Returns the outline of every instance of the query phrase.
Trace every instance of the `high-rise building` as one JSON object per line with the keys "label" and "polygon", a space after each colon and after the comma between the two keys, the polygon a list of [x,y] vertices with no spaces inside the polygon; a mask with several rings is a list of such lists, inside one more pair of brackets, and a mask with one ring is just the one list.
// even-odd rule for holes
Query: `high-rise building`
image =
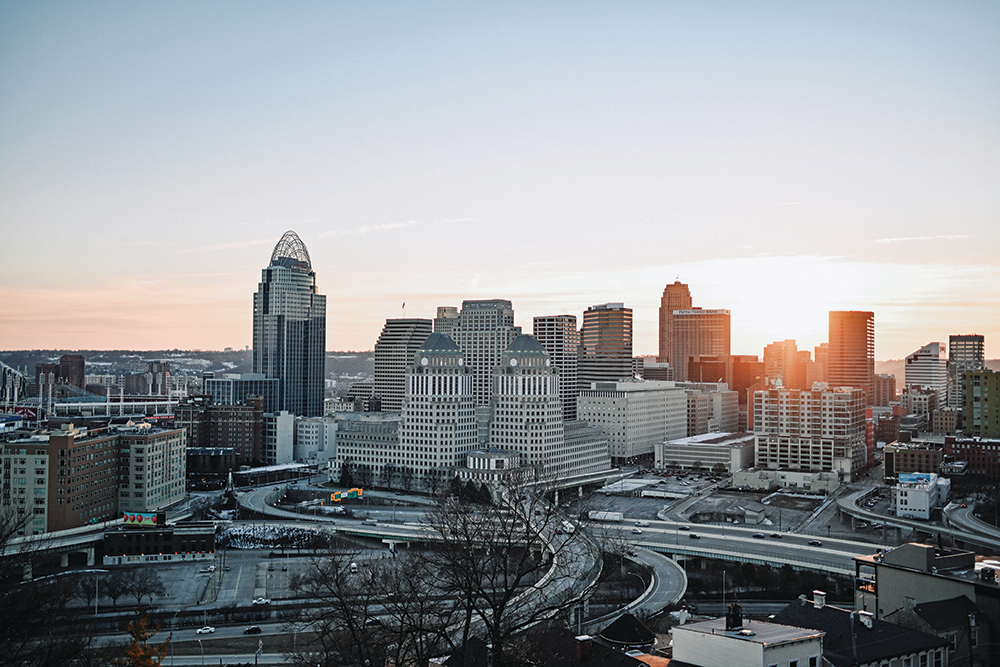
{"label": "high-rise building", "polygon": [[146,379],[148,387],[146,393],[150,395],[170,395],[170,369],[169,362],[161,361],[147,362]]}
{"label": "high-rise building", "polygon": [[614,382],[632,378],[632,336],[633,332],[632,311],[619,302],[592,306],[585,311],[580,332],[580,342],[578,362],[578,379],[580,389],[589,389],[592,382]]}
{"label": "high-rise building", "polygon": [[[963,372],[964,386],[964,393],[966,401],[964,412],[964,431],[966,435],[982,438],[1000,439],[1000,373],[984,368],[974,371]],[[994,446],[994,450],[1000,450],[1000,446]]]}
{"label": "high-rise building", "polygon": [[945,406],[947,394],[947,363],[946,350],[944,344],[937,342],[931,342],[905,358],[905,387],[910,388],[921,388],[935,392],[937,396],[937,406]]}
{"label": "high-rise building", "polygon": [[[730,311],[726,309],[709,309],[694,308],[685,310],[675,310],[672,317],[673,339],[671,362],[674,368],[674,380],[681,381],[700,378],[689,378],[688,363],[693,356],[702,355],[715,355],[728,357],[730,353]],[[727,377],[722,381],[729,382]]]}
{"label": "high-rise building", "polygon": [[300,416],[322,416],[323,410],[325,367],[326,297],[318,293],[315,276],[306,246],[294,231],[287,231],[274,248],[268,267],[262,270],[262,279],[254,296],[253,371],[280,380],[279,409]]}
{"label": "high-rise building", "polygon": [[673,364],[673,312],[677,310],[688,310],[692,308],[692,299],[688,285],[681,283],[677,280],[672,284],[667,284],[664,289],[659,310],[659,347],[657,362]]}
{"label": "high-rise building", "polygon": [[401,410],[405,392],[406,374],[413,363],[414,355],[432,333],[432,321],[428,319],[387,319],[374,348],[374,394],[380,398],[382,411],[396,412]]}
{"label": "high-rise building", "polygon": [[[203,377],[203,394],[211,397],[213,405],[244,405],[249,397],[261,397],[263,401],[262,408],[264,412],[274,412],[278,410],[278,404],[280,381],[276,378],[268,378],[262,374],[256,373],[227,373],[220,377]],[[203,443],[196,446],[208,446]]]}
{"label": "high-rise building", "polygon": [[896,400],[895,379],[895,375],[879,374],[874,376],[873,381],[873,391],[874,395],[871,402],[872,406],[878,406],[887,407],[892,402]]}
{"label": "high-rise building", "polygon": [[548,480],[564,471],[552,470],[551,456],[563,443],[563,424],[558,371],[552,366],[550,356],[534,336],[522,335],[514,339],[508,349],[503,352],[501,364],[492,372],[494,387],[489,442],[494,448],[521,453],[521,463],[533,467],[539,478]]}
{"label": "high-rise building", "polygon": [[865,397],[861,389],[849,387],[835,387],[815,390],[772,389],[754,392],[754,432],[756,439],[756,467],[800,471],[831,471],[840,473],[844,482],[848,482],[867,465],[866,420]]}
{"label": "high-rise building", "polygon": [[580,336],[577,327],[577,318],[573,315],[557,315],[553,316],[541,316],[533,318],[533,335],[548,353],[553,367],[559,372],[559,393],[562,404],[563,420],[572,420],[577,418],[578,372],[578,350],[580,343]]}
{"label": "high-rise building", "polygon": [[456,307],[446,306],[439,306],[436,312],[436,316],[434,320],[434,332],[445,334],[450,336],[451,332],[458,320],[459,312]]}
{"label": "high-rise building", "polygon": [[948,357],[948,405],[953,407],[964,408],[965,400],[962,392],[963,388],[962,374],[967,371],[972,371],[982,369],[985,363],[984,352],[984,336],[975,334],[949,336]]}
{"label": "high-rise building", "polygon": [[489,405],[492,394],[492,370],[500,365],[502,352],[507,349],[516,336],[521,335],[521,328],[514,326],[514,320],[512,304],[509,300],[494,299],[492,300],[464,300],[457,322],[453,327],[450,336],[463,353],[463,360],[473,371],[473,394],[476,405]]}
{"label": "high-rise building", "polygon": [[85,358],[81,355],[68,354],[60,356],[59,367],[59,378],[68,384],[81,388],[85,387]]}
{"label": "high-rise building", "polygon": [[799,351],[795,340],[776,341],[764,347],[763,357],[766,377],[769,382],[774,383],[780,380],[782,387],[800,389],[806,388],[806,372],[810,354],[808,350]]}
{"label": "high-rise building", "polygon": [[819,382],[828,382],[829,358],[829,343],[822,343],[814,348],[813,361],[808,363],[806,371],[806,383],[804,388],[811,388],[814,383]]}
{"label": "high-rise building", "polygon": [[869,405],[873,398],[875,334],[874,313],[869,311],[829,311],[829,341],[828,382],[833,387],[856,387],[864,390]]}

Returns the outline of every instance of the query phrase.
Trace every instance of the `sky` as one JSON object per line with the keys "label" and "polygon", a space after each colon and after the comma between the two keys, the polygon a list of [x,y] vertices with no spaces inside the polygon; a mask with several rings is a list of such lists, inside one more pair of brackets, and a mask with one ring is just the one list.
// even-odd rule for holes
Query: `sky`
{"label": "sky", "polygon": [[983,333],[987,357],[1000,356],[1000,2],[422,2],[0,2],[0,349],[219,349],[252,345],[252,294],[281,234],[295,229],[308,248],[321,292],[327,295],[327,349],[371,350],[387,317],[434,317],[436,307],[473,299],[511,299],[517,324],[530,333],[533,315],[581,314],[590,305],[620,301],[634,310],[634,354],[656,354],[659,301],[664,285],[678,278],[689,285],[695,306],[732,310],[732,353],[759,354],[768,342],[793,338],[806,349],[827,340],[828,310],[873,310],[877,359],[898,358],[951,334]]}

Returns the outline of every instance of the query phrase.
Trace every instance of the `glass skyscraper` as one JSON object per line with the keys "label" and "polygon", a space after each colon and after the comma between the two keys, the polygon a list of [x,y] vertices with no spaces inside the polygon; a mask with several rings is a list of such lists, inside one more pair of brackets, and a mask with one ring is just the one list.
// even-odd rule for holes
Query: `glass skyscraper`
{"label": "glass skyscraper", "polygon": [[294,231],[287,231],[274,248],[269,266],[262,271],[262,279],[254,296],[253,371],[280,380],[278,408],[301,416],[321,416],[323,412],[325,359],[326,297],[318,293],[315,278],[306,246]]}

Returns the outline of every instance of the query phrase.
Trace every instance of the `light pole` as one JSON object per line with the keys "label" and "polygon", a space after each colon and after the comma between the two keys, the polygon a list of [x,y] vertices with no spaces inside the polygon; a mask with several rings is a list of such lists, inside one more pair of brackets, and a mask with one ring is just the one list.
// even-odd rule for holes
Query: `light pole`
{"label": "light pole", "polygon": [[197,640],[200,646],[201,652],[201,659],[202,665],[203,667],[205,663],[204,660],[205,660],[204,655],[204,650],[202,641],[199,637]]}
{"label": "light pole", "polygon": [[[173,667],[174,661],[174,633],[170,632],[170,666]],[[172,627],[177,619],[177,614],[181,613],[181,611],[179,608],[178,610],[174,612],[174,615],[170,617],[170,624]]]}

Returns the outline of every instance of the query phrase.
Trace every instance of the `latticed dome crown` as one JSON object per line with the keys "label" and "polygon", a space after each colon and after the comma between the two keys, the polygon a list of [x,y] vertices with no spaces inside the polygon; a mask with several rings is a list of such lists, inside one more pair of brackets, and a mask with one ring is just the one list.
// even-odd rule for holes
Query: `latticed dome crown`
{"label": "latticed dome crown", "polygon": [[305,267],[311,270],[311,261],[306,247],[298,235],[293,230],[287,230],[276,245],[272,253],[270,263],[272,265],[278,264],[286,266],[305,264]]}

